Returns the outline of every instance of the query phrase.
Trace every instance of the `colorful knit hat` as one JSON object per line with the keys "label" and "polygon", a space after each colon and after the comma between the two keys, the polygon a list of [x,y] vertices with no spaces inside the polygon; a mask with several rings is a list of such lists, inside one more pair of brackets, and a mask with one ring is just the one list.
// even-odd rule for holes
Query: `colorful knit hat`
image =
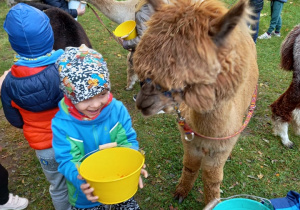
{"label": "colorful knit hat", "polygon": [[61,83],[60,86],[66,96],[75,104],[88,99],[100,93],[105,90],[110,90],[109,74],[106,63],[103,58],[101,54],[90,48],[83,44],[79,47],[67,47],[64,53],[59,58],[56,63],[58,65]]}
{"label": "colorful knit hat", "polygon": [[52,28],[48,16],[43,12],[33,7],[23,3],[19,3],[10,9],[7,15],[3,26],[8,35],[11,46],[15,52],[24,57],[29,58],[36,58],[47,54],[51,52],[53,48],[54,41],[54,37]]}

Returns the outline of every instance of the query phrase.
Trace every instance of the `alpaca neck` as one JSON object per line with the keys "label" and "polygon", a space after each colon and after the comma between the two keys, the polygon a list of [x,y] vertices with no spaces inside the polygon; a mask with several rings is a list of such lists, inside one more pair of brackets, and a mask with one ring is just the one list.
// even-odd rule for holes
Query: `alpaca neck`
{"label": "alpaca neck", "polygon": [[117,23],[119,24],[125,21],[130,20],[135,20],[135,5],[137,4],[138,0],[128,0],[124,1],[108,0],[89,0],[87,1],[93,5],[107,17],[112,21]]}

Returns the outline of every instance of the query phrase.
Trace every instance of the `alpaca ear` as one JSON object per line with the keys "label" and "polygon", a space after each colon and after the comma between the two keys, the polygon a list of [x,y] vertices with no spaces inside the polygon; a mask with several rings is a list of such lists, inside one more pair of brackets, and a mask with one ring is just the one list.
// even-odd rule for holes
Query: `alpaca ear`
{"label": "alpaca ear", "polygon": [[[294,49],[300,49],[300,29],[300,25],[297,25],[287,36],[283,42],[281,46],[281,53],[280,51],[281,57],[281,64],[280,62],[281,68],[282,68],[286,70],[291,70],[293,69],[294,61]],[[299,43],[295,43],[298,41]]]}
{"label": "alpaca ear", "polygon": [[157,9],[160,8],[163,3],[163,1],[161,0],[147,0],[150,5],[151,3],[151,5],[154,9],[155,11],[159,10]]}
{"label": "alpaca ear", "polygon": [[221,17],[216,19],[212,24],[213,26],[210,32],[212,35],[214,43],[215,43],[218,47],[223,45],[226,40],[228,36],[239,23],[243,18],[244,16],[248,14],[247,7],[248,9],[248,1],[246,0],[240,0],[237,4],[230,9],[225,15]]}

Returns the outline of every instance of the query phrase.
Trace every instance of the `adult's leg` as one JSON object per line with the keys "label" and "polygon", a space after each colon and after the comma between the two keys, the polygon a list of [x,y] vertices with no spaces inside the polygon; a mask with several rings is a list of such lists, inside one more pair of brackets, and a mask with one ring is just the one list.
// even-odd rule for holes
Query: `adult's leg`
{"label": "adult's leg", "polygon": [[257,13],[251,17],[255,22],[251,25],[251,28],[254,32],[252,35],[253,40],[256,44],[256,42],[258,35],[259,29],[260,13],[262,12],[259,12]]}
{"label": "adult's leg", "polygon": [[278,6],[277,5],[277,10],[281,11],[279,13],[279,17],[276,25],[275,30],[276,33],[280,33],[280,32],[282,25],[282,19],[281,15],[284,3],[280,2],[277,2]]}
{"label": "adult's leg", "polygon": [[49,190],[52,200],[54,206],[56,210],[67,210],[71,209],[71,207],[68,200],[68,191],[65,178],[62,174],[58,172],[58,163],[56,162],[53,148],[48,148],[50,149],[40,150],[36,150],[36,154],[39,160],[45,175],[50,184]]}
{"label": "adult's leg", "polygon": [[8,202],[9,198],[8,181],[8,172],[0,163],[0,181],[1,179],[0,184],[0,205],[6,204]]}
{"label": "adult's leg", "polygon": [[282,3],[278,1],[271,1],[271,19],[269,28],[267,32],[269,34],[271,34],[274,30],[278,23],[279,20],[280,22],[280,29],[281,27],[281,12],[283,7],[283,3]]}

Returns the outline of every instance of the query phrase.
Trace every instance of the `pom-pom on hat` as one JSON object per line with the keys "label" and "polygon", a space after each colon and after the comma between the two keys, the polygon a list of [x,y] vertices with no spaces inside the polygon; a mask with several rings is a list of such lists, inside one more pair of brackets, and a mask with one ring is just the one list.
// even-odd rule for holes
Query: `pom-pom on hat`
{"label": "pom-pom on hat", "polygon": [[106,63],[103,58],[101,54],[90,48],[83,44],[79,47],[67,47],[64,53],[59,58],[56,63],[58,65],[61,84],[60,83],[60,87],[63,91],[66,96],[75,104],[93,97],[98,94],[105,90],[110,90],[109,74]]}
{"label": "pom-pom on hat", "polygon": [[11,46],[15,52],[24,57],[29,58],[36,58],[47,54],[51,52],[53,48],[54,40],[53,32],[48,16],[43,12],[33,7],[23,3],[19,3],[10,9],[7,15],[3,26],[8,35]]}

